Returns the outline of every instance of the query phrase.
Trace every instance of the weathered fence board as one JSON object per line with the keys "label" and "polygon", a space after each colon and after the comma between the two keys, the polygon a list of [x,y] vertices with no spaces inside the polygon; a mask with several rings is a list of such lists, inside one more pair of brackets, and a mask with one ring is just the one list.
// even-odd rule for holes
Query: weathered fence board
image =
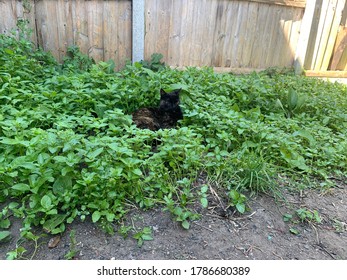
{"label": "weathered fence board", "polygon": [[304,8],[306,5],[307,0],[245,0],[243,1],[254,2],[269,4],[286,6],[299,7]]}
{"label": "weathered fence board", "polygon": [[[94,0],[89,1],[83,0],[75,0],[69,1],[63,0],[49,1],[45,0],[37,1],[32,0],[28,1],[10,0],[12,1],[0,1],[0,9],[1,13],[0,22],[0,31],[3,33],[8,32],[15,27],[18,19],[23,18],[30,20],[29,27],[34,30],[32,40],[46,50],[49,50],[60,62],[66,54],[69,46],[75,45],[79,46],[82,52],[94,58],[96,61],[113,59],[116,61],[118,68],[122,67],[127,60],[131,59],[131,0],[106,1]],[[30,7],[26,9],[22,8],[24,3],[29,3]]]}
{"label": "weathered fence board", "polygon": [[344,70],[346,63],[346,61],[342,67],[338,68],[337,67],[338,62],[335,53],[337,50],[340,57],[343,57],[345,46],[340,45],[338,50],[336,44],[340,44],[343,38],[341,38],[343,30],[340,26],[345,19],[344,14],[346,14],[346,0],[317,0],[316,3],[315,12],[312,18],[312,26],[309,41],[309,46],[306,54],[306,58],[304,68],[316,71],[336,70],[339,69]]}
{"label": "weathered fence board", "polygon": [[[303,26],[302,22],[307,0],[145,0],[145,16],[144,57],[149,60],[153,53],[162,53],[166,63],[174,67],[197,66],[211,66],[226,70],[239,69],[262,69],[275,66],[280,67],[293,66],[294,59],[306,69],[319,70],[347,70],[347,60],[346,41],[347,13],[346,0],[313,0],[309,3],[311,8],[310,17]],[[55,57],[61,61],[65,55],[69,46],[78,45],[82,51],[97,61],[113,59],[120,69],[132,55],[132,12],[133,6],[131,0],[58,0],[54,1],[48,0],[12,0],[0,1],[0,32],[5,33],[16,27],[18,19],[29,19],[29,27],[34,31],[31,38],[34,43],[52,52]],[[306,40],[299,34],[310,34]],[[309,25],[311,30],[306,30]],[[304,50],[299,49],[303,46]]]}
{"label": "weathered fence board", "polygon": [[[54,18],[56,13],[56,20],[45,24],[44,23],[38,24],[39,33],[42,37],[56,35],[57,37],[53,40],[44,40],[45,42],[54,41],[56,45],[52,47],[48,46],[45,48],[57,52],[53,54],[61,60],[66,54],[67,47],[73,45],[78,45],[83,53],[85,53],[92,57],[97,61],[103,60],[114,59],[120,67],[123,66],[126,60],[131,58],[131,1],[85,1],[81,0],[71,1],[57,0],[59,1],[41,1],[36,5],[38,9],[43,4],[43,11],[37,17],[38,21],[43,20],[47,15]],[[46,29],[39,31],[42,26],[46,26]]]}
{"label": "weathered fence board", "polygon": [[164,54],[164,60],[173,66],[181,67],[190,65],[238,68],[264,68],[272,66],[292,66],[301,22],[304,9],[295,7],[288,7],[245,1],[211,0],[166,0],[146,1],[146,15],[145,58],[149,59],[152,53],[156,52]]}
{"label": "weathered fence board", "polygon": [[6,1],[0,1],[0,33],[10,33],[13,29],[17,29],[17,34],[19,29],[16,28],[18,20],[28,20],[29,24],[28,27],[34,31],[31,36],[31,40],[36,43],[37,39],[35,29],[35,12],[33,8],[34,4],[34,0],[29,0],[25,2],[25,6],[22,1],[14,0],[10,0]]}
{"label": "weathered fence board", "polygon": [[341,21],[336,38],[335,46],[334,47],[333,54],[329,68],[331,70],[338,70],[347,71],[347,1],[346,1],[342,12]]}

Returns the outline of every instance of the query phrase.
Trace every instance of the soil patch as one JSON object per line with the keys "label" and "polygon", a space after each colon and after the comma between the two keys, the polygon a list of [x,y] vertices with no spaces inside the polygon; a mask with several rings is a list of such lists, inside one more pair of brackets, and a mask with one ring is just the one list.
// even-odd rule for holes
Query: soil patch
{"label": "soil patch", "polygon": [[[347,259],[347,188],[344,182],[339,182],[337,186],[323,193],[316,190],[309,190],[297,193],[284,192],[285,202],[276,202],[274,198],[266,195],[257,196],[249,201],[250,211],[245,215],[240,216],[233,213],[227,216],[219,215],[217,206],[204,210],[198,209],[202,214],[201,220],[192,222],[190,230],[184,230],[178,223],[173,221],[169,213],[156,209],[144,212],[139,210],[133,210],[129,215],[126,223],[137,228],[151,227],[154,239],[150,241],[145,241],[142,247],[138,247],[136,239],[131,238],[133,232],[125,239],[117,233],[111,236],[102,231],[97,225],[90,222],[76,222],[68,226],[55,248],[49,249],[48,243],[52,236],[47,236],[40,239],[41,243],[33,258],[41,260],[56,260],[61,259],[74,248],[77,252],[74,258],[87,260],[96,259],[134,259],[138,260],[157,259],[176,259],[180,260],[195,259],[228,259],[239,260],[246,259],[265,260],[318,259],[322,260],[335,259]],[[318,211],[322,219],[321,224],[306,222],[296,223],[283,221],[283,215],[294,211],[300,208],[305,208]],[[13,238],[10,242],[0,244],[0,258],[5,260],[7,252],[13,250],[19,237],[20,221],[12,221],[11,230]],[[33,251],[33,246],[29,242],[22,245],[27,249],[30,255]],[[74,239],[76,244],[73,248],[71,236],[72,232],[76,233]],[[290,233],[290,228],[295,228],[299,234]]]}

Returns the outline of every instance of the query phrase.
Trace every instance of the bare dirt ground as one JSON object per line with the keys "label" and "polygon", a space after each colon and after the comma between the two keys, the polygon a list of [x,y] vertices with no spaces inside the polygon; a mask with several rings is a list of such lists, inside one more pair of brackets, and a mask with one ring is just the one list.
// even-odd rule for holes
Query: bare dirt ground
{"label": "bare dirt ground", "polygon": [[[184,230],[168,213],[158,209],[147,211],[134,210],[129,213],[126,223],[136,228],[151,227],[154,240],[145,242],[140,249],[130,231],[129,237],[125,239],[117,233],[112,236],[105,233],[96,225],[90,222],[76,222],[68,226],[55,248],[49,249],[48,243],[52,236],[43,237],[37,251],[32,258],[40,260],[47,259],[54,260],[63,259],[66,254],[75,250],[74,259],[90,260],[95,259],[134,259],[138,260],[169,259],[175,260],[202,259],[227,259],[240,260],[247,259],[266,260],[317,259],[321,260],[338,259],[347,260],[347,184],[342,181],[336,181],[336,186],[323,193],[316,190],[307,190],[300,192],[284,192],[284,201],[277,201],[271,196],[261,195],[249,201],[250,211],[243,215],[237,215],[230,210],[227,215],[222,215],[217,198],[211,197],[209,203],[210,209],[195,209],[202,214],[201,220],[192,222],[190,230]],[[283,215],[287,213],[292,214],[298,208],[304,208],[318,211],[322,219],[321,223],[304,222],[296,223],[283,221]],[[13,237],[10,242],[0,244],[0,259],[5,259],[7,252],[15,249],[20,226],[19,221],[14,221],[11,229]],[[32,255],[34,246],[30,243],[25,243],[24,246],[28,251],[27,257]],[[294,234],[289,231],[293,227],[300,233]],[[70,237],[74,231],[75,237]]]}

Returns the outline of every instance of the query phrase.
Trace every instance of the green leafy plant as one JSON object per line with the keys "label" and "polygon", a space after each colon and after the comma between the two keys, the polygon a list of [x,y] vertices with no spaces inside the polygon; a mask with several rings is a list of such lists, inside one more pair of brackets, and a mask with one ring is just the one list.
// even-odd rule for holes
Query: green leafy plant
{"label": "green leafy plant", "polygon": [[151,59],[149,61],[145,60],[143,60],[140,62],[143,67],[150,69],[154,71],[159,71],[165,68],[165,63],[161,61],[163,57],[163,55],[158,53],[155,53],[151,55]]}
{"label": "green leafy plant", "polygon": [[282,100],[278,99],[276,101],[276,105],[280,107],[284,112],[288,119],[294,116],[294,114],[301,112],[305,104],[305,98],[301,96],[299,96],[297,92],[293,89],[290,89],[287,94],[286,99]]}
{"label": "green leafy plant", "polygon": [[134,228],[130,226],[127,226],[123,225],[119,228],[118,232],[122,237],[123,235],[123,239],[124,238],[128,237],[129,232]]}
{"label": "green leafy plant", "polygon": [[166,207],[163,209],[168,211],[175,216],[175,221],[180,222],[183,228],[185,229],[189,229],[190,227],[190,221],[192,221],[198,219],[199,215],[196,214],[189,210],[185,207],[177,206],[171,196],[171,195],[163,197],[166,204]]}
{"label": "green leafy plant", "polygon": [[297,215],[301,222],[311,222],[318,223],[318,224],[322,222],[322,219],[319,214],[317,210],[312,210],[304,208],[300,208],[295,211],[296,215]]}
{"label": "green leafy plant", "polygon": [[346,223],[335,218],[334,220],[333,218],[333,226],[336,232],[341,233],[347,231],[347,223]]}
{"label": "green leafy plant", "polygon": [[86,55],[81,52],[78,46],[70,46],[67,51],[67,55],[64,59],[63,66],[63,68],[65,68],[76,71],[87,71],[91,69],[92,65],[96,64],[95,63],[93,59]]}
{"label": "green leafy plant", "polygon": [[290,233],[291,233],[295,235],[299,235],[300,233],[300,232],[297,228],[293,227],[292,227],[289,229]]}
{"label": "green leafy plant", "polygon": [[[15,249],[7,253],[7,259],[10,260],[18,259],[31,260],[34,258],[40,245],[38,241],[40,241],[38,240],[46,235],[44,234],[39,235],[35,235],[29,230],[31,229],[26,229],[21,232],[21,236],[19,240],[17,241]],[[30,256],[25,255],[28,251],[25,247],[29,246],[27,243],[28,241],[32,243],[34,248],[33,249]],[[26,245],[23,244],[25,243]]]}
{"label": "green leafy plant", "polygon": [[207,196],[208,186],[206,185],[202,185],[200,189],[200,192],[199,193],[201,205],[205,208],[209,207],[208,206],[208,200],[207,198],[208,194]]}
{"label": "green leafy plant", "polygon": [[[345,178],[347,157],[347,122],[346,109],[347,105],[346,86],[309,78],[279,73],[253,73],[249,75],[215,74],[211,68],[198,69],[193,67],[180,71],[163,66],[160,55],[153,56],[151,62],[130,64],[115,73],[113,62],[102,62],[97,64],[75,47],[70,47],[71,55],[60,66],[49,53],[37,49],[29,40],[29,32],[22,21],[20,37],[15,30],[10,36],[0,33],[0,201],[3,206],[0,218],[3,240],[7,239],[10,226],[9,216],[23,220],[23,232],[34,226],[53,234],[60,234],[66,230],[66,225],[88,217],[111,234],[133,206],[143,209],[162,206],[187,230],[191,221],[200,218],[194,207],[198,201],[203,207],[208,206],[208,188],[199,180],[202,173],[212,183],[218,183],[221,193],[227,194],[230,205],[242,214],[247,210],[247,198],[244,194],[264,193],[276,194],[282,178],[290,178],[292,186],[328,188],[330,176]],[[184,117],[176,128],[153,131],[138,128],[133,124],[131,113],[142,107],[157,107],[160,97],[160,88],[171,89],[182,88],[181,105]],[[307,210],[292,214],[298,220],[318,222],[318,215]],[[21,243],[11,257],[20,258],[26,254]],[[123,228],[120,232],[127,236],[129,229]]]}
{"label": "green leafy plant", "polygon": [[78,253],[78,250],[76,248],[77,243],[76,238],[76,231],[72,229],[69,235],[70,239],[70,247],[68,253],[64,255],[64,258],[68,260],[74,259]]}
{"label": "green leafy plant", "polygon": [[9,231],[0,231],[0,242],[5,242],[9,240],[11,236],[11,232]]}
{"label": "green leafy plant", "polygon": [[247,199],[245,195],[242,194],[235,190],[230,190],[228,194],[230,200],[229,205],[230,206],[235,207],[238,212],[242,214],[247,210],[247,206],[246,203]]}
{"label": "green leafy plant", "polygon": [[152,233],[152,232],[151,228],[147,227],[145,227],[140,231],[136,232],[133,236],[133,238],[137,240],[137,243],[139,247],[143,247],[142,246],[144,242],[144,241],[148,241],[153,240]]}
{"label": "green leafy plant", "polygon": [[[312,210],[305,208],[300,208],[296,210],[295,211],[293,216],[293,214],[285,213],[283,216],[283,221],[295,224],[302,223],[311,223],[318,224],[322,223],[322,219],[319,214],[317,210]],[[301,232],[296,227],[292,227],[288,230],[293,234],[297,235]]]}

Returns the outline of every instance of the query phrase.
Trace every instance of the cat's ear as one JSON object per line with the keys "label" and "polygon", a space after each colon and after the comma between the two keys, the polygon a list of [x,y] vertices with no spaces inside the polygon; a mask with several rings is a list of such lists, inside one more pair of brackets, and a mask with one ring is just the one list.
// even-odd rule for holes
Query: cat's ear
{"label": "cat's ear", "polygon": [[166,94],[166,92],[162,89],[160,89],[160,95],[162,96]]}
{"label": "cat's ear", "polygon": [[181,89],[177,89],[172,92],[173,93],[176,95],[180,95],[179,94],[181,91]]}

